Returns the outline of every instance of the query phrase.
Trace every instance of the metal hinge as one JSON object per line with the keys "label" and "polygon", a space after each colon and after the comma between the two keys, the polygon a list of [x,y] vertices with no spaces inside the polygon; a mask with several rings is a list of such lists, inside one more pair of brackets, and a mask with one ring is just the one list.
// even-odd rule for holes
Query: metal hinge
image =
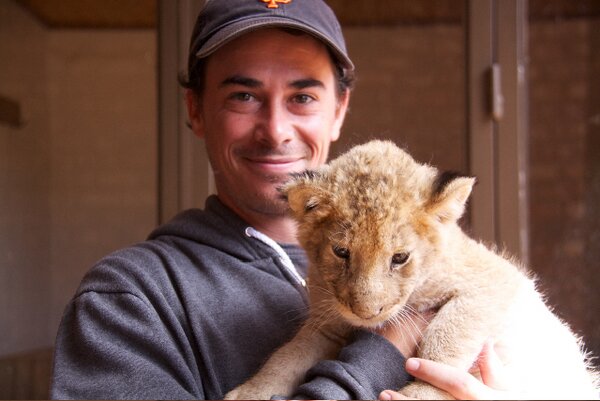
{"label": "metal hinge", "polygon": [[491,69],[490,95],[491,99],[490,103],[491,105],[491,112],[493,120],[497,121],[501,120],[504,114],[504,97],[502,93],[501,76],[501,66],[497,63],[493,63]]}

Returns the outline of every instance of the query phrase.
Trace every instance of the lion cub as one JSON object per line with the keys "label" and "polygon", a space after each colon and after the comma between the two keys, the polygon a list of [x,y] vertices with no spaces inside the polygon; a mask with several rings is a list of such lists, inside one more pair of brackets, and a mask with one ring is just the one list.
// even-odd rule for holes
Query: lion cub
{"label": "lion cub", "polygon": [[[335,356],[353,326],[371,328],[383,325],[410,310],[423,311],[434,308],[439,310],[425,331],[418,347],[419,356],[459,367],[466,371],[472,366],[485,340],[491,337],[503,344],[503,360],[514,378],[515,396],[523,399],[598,398],[597,379],[581,349],[581,344],[566,325],[553,315],[536,290],[534,280],[521,268],[467,236],[457,224],[476,179],[439,172],[431,166],[417,163],[411,156],[390,142],[373,141],[355,148],[318,170],[298,174],[282,188],[298,226],[298,237],[309,258],[310,317],[293,340],[274,353],[257,375],[228,394],[227,398],[268,399],[275,394],[290,395],[308,369],[319,360]],[[428,399],[450,398],[448,394],[418,381],[400,390],[407,396]]]}

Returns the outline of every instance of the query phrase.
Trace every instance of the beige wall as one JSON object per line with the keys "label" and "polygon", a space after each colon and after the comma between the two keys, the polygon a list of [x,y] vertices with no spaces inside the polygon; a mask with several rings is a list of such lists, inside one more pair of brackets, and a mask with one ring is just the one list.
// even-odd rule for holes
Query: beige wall
{"label": "beige wall", "polygon": [[113,250],[143,239],[156,223],[157,205],[156,38],[155,31],[47,30],[12,1],[1,1],[0,6],[0,54],[4,55],[0,68],[0,93],[20,102],[25,116],[26,126],[16,129],[0,125],[0,337],[0,355],[52,345],[62,311],[84,274],[98,258]]}
{"label": "beige wall", "polygon": [[53,291],[50,330],[54,331],[65,304],[74,291],[84,273],[96,259],[118,248],[144,239],[157,222],[157,143],[155,33],[147,31],[119,32],[85,30],[87,31],[55,31],[49,35],[48,52],[50,129],[52,134],[51,224],[53,231],[51,242],[51,282]]}
{"label": "beige wall", "polygon": [[597,85],[600,71],[597,61],[600,19],[596,18],[534,21],[530,26],[530,173],[531,195],[530,205],[531,227],[531,266],[541,279],[540,283],[558,314],[566,319],[579,334],[583,335],[588,348],[600,357],[600,299],[598,288],[600,281],[597,255],[600,248],[600,221],[598,213],[600,190],[600,150],[598,138],[600,122],[600,104]]}
{"label": "beige wall", "polygon": [[48,345],[49,336],[48,313],[51,289],[48,284],[50,280],[50,197],[51,162],[49,122],[50,118],[47,106],[47,73],[45,53],[47,44],[47,33],[35,21],[10,1],[2,1],[0,7],[0,94],[20,103],[25,124],[19,129],[0,124],[0,354]]}
{"label": "beige wall", "polygon": [[465,120],[465,65],[464,32],[461,24],[344,27],[348,50],[357,68],[357,81],[341,139],[332,148],[332,157],[353,145],[374,138],[388,138],[405,147],[420,161],[429,162],[443,169],[468,172],[466,125]]}

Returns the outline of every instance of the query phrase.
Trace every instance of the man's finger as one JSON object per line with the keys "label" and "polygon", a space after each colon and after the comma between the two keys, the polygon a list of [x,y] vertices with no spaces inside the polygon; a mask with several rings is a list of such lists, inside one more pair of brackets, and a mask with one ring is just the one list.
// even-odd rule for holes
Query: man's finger
{"label": "man's finger", "polygon": [[483,383],[493,388],[500,390],[504,390],[508,389],[511,382],[506,375],[506,370],[500,358],[496,352],[494,343],[490,340],[485,343],[477,362]]}
{"label": "man's finger", "polygon": [[395,391],[389,390],[384,390],[379,396],[379,400],[415,400],[414,398],[410,398],[399,393]]}
{"label": "man's finger", "polygon": [[409,358],[406,363],[406,368],[407,372],[420,379],[434,386],[446,391],[458,399],[481,399],[485,397],[489,389],[470,374],[454,367],[429,360],[414,358]]}

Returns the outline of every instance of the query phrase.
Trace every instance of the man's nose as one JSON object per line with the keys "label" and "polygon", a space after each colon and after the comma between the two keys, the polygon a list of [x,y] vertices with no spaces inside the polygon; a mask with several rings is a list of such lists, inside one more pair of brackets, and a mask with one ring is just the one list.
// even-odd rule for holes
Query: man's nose
{"label": "man's nose", "polygon": [[261,119],[256,130],[256,140],[275,148],[283,144],[292,140],[294,136],[294,130],[290,114],[285,105],[275,101],[267,102],[263,107]]}

